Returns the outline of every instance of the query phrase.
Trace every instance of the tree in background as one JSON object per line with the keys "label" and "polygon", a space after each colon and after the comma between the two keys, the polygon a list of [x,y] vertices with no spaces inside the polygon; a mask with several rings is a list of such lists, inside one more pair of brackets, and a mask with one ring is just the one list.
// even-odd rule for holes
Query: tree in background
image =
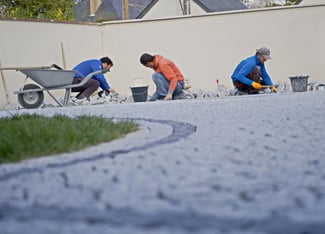
{"label": "tree in background", "polygon": [[73,9],[72,9],[75,4],[75,0],[0,0],[0,16],[3,17],[15,18],[32,19],[41,19],[62,20],[74,20],[75,16]]}

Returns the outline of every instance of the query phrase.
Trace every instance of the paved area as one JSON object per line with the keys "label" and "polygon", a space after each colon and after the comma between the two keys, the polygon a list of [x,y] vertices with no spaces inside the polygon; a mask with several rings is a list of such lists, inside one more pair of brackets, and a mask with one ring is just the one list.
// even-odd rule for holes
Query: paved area
{"label": "paved area", "polygon": [[[0,234],[28,233],[33,234],[83,233],[138,234],[181,234],[185,233],[222,234],[325,234],[325,91],[316,92],[272,94],[215,98],[208,100],[179,100],[168,102],[113,104],[63,108],[50,108],[25,111],[44,115],[63,114],[73,116],[85,114],[90,115],[100,115],[116,119],[133,119],[141,124],[141,130],[117,141],[89,148],[83,151],[27,161],[17,164],[0,164]],[[12,114],[1,111],[0,116]]]}

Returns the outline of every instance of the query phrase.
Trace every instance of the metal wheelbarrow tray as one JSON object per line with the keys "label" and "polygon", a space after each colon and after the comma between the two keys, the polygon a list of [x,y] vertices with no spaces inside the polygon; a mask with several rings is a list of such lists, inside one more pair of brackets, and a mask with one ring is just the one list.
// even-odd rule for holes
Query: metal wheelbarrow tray
{"label": "metal wheelbarrow tray", "polygon": [[72,84],[75,72],[74,71],[64,70],[60,70],[40,69],[27,69],[25,70],[20,70],[20,73],[21,72],[43,87],[47,89],[60,87]]}
{"label": "metal wheelbarrow tray", "polygon": [[[44,100],[44,91],[48,91],[47,92],[59,106],[68,106],[70,98],[71,90],[73,88],[82,86],[91,78],[95,75],[102,73],[106,73],[110,69],[105,69],[93,72],[88,75],[78,84],[72,84],[76,71],[70,70],[65,70],[54,64],[53,65],[44,67],[26,67],[4,68],[0,68],[0,70],[14,70],[19,71],[26,75],[26,77],[23,88],[22,87],[19,91],[15,91],[14,94],[18,94],[18,102],[25,108],[36,108],[40,107]],[[64,89],[66,90],[64,98],[63,103],[59,102],[52,94],[49,90],[56,90],[59,89]],[[32,80],[39,85],[33,84],[26,84],[28,78],[32,79]],[[41,87],[37,86],[40,85]]]}

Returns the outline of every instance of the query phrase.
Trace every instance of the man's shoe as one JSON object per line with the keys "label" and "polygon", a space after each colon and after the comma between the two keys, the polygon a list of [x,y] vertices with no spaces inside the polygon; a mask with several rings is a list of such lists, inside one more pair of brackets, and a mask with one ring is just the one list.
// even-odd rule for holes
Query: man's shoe
{"label": "man's shoe", "polygon": [[231,90],[230,89],[230,94],[231,96],[235,96],[238,95],[238,90],[239,89],[235,88]]}
{"label": "man's shoe", "polygon": [[155,101],[160,99],[160,97],[158,93],[156,92],[155,91],[149,100],[150,101]]}
{"label": "man's shoe", "polygon": [[80,99],[75,97],[72,97],[71,100],[74,104],[75,105],[87,105],[91,104],[89,99],[88,98],[84,98]]}

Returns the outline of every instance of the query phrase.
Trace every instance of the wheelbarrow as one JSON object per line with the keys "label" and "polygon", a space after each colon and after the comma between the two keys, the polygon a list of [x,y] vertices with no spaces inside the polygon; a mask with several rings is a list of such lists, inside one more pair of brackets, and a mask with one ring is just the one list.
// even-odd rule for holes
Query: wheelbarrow
{"label": "wheelbarrow", "polygon": [[[41,106],[44,100],[44,91],[46,91],[55,102],[60,106],[68,106],[69,104],[71,92],[72,88],[83,86],[85,83],[95,75],[99,74],[103,74],[109,71],[109,69],[106,69],[95,71],[87,75],[80,83],[76,84],[72,84],[74,76],[77,71],[71,70],[64,70],[57,65],[53,64],[51,66],[33,67],[20,67],[0,68],[0,70],[14,70],[19,71],[26,75],[26,78],[23,87],[18,91],[14,91],[14,94],[18,94],[18,101],[22,107],[28,109],[37,108]],[[66,89],[65,93],[63,103],[57,100],[54,96],[50,91],[57,90],[59,89]],[[26,85],[26,83],[29,78],[39,85],[30,83]]]}

